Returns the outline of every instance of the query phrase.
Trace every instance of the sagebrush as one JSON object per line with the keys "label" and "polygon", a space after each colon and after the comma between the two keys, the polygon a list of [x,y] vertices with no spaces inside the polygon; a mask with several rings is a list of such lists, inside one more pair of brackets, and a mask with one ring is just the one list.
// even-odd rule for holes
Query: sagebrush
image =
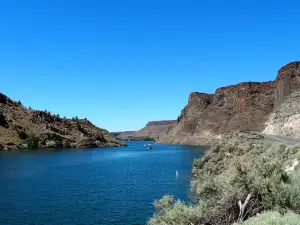
{"label": "sagebrush", "polygon": [[149,225],[166,224],[195,224],[227,225],[242,221],[255,221],[255,218],[259,217],[258,213],[261,213],[272,210],[274,214],[284,214],[284,219],[289,217],[294,213],[297,217],[300,212],[300,171],[296,162],[300,159],[300,146],[287,146],[280,144],[272,144],[257,140],[235,139],[221,141],[210,148],[202,158],[194,161],[192,173],[191,190],[192,195],[196,201],[196,204],[187,204],[178,200],[176,201],[170,196],[165,196],[159,201],[155,202],[156,212],[148,223]]}

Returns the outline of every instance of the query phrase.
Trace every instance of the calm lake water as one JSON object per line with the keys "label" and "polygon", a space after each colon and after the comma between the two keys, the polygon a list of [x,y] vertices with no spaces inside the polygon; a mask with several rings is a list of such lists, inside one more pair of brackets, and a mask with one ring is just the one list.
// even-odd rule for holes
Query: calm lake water
{"label": "calm lake water", "polygon": [[[154,144],[151,152],[144,147],[145,142],[128,142],[128,147],[103,149],[50,151],[19,153],[0,153],[0,224],[22,225],[27,224],[47,224],[51,225],[58,224],[114,224],[122,225],[145,224],[154,211],[152,202],[166,194],[172,194],[177,198],[188,201],[189,182],[193,160],[203,155],[203,148],[197,147],[173,145]],[[180,172],[176,179],[176,170]]]}

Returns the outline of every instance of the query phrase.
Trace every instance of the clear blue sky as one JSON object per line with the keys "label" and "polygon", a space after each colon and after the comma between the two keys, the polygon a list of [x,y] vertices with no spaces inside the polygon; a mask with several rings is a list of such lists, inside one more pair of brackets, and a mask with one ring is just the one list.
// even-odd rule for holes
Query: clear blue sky
{"label": "clear blue sky", "polygon": [[0,2],[0,91],[16,100],[21,100],[24,105],[43,110],[47,109],[54,113],[69,117],[75,116],[86,117],[99,126],[111,131],[134,130],[139,129],[151,120],[176,119],[187,102],[189,93],[196,91],[212,93],[218,87],[245,81],[267,81],[275,78],[278,69],[286,63],[300,59],[300,18],[299,13],[300,5],[299,1],[248,1],[236,0],[212,1],[140,0],[132,1],[118,0],[96,1],[56,0],[18,1],[10,0]]}

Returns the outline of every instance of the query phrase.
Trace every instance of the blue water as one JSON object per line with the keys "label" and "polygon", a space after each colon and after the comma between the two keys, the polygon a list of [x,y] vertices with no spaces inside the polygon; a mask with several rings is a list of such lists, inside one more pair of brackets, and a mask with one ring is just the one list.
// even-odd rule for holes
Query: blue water
{"label": "blue water", "polygon": [[[203,156],[203,148],[186,146],[154,144],[151,151],[145,149],[144,142],[128,142],[128,147],[103,149],[50,151],[6,153],[0,153],[0,224],[22,225],[27,224],[47,224],[51,225],[58,224],[113,224],[122,225],[145,224],[154,211],[152,202],[166,194],[172,194],[177,198],[188,200],[189,181],[193,159]],[[180,172],[176,178],[176,170]]]}

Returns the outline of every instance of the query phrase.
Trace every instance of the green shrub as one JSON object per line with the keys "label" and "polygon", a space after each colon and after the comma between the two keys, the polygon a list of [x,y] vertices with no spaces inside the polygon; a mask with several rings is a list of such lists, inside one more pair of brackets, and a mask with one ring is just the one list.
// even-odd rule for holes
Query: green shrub
{"label": "green shrub", "polygon": [[[192,205],[186,205],[181,202],[174,203],[174,199],[167,204],[161,204],[167,201],[164,198],[156,203],[157,206],[162,205],[161,209],[150,219],[149,224],[175,224],[174,220],[187,224],[191,222],[197,225],[200,220],[211,224],[231,224],[241,219],[246,219],[266,210],[274,210],[282,213],[292,211],[295,213],[300,213],[300,171],[297,166],[293,172],[286,172],[285,168],[300,158],[300,146],[293,146],[287,147],[281,144],[271,144],[260,141],[250,141],[243,139],[231,139],[217,143],[208,150],[203,157],[194,161],[193,165],[191,185],[191,193],[198,204]],[[245,206],[245,210],[240,214],[241,210],[237,203],[241,201],[242,204],[249,195],[248,203]],[[195,208],[199,214],[194,217]]]}
{"label": "green shrub", "polygon": [[275,195],[276,204],[285,209],[287,209],[292,210],[300,214],[300,170],[298,169],[290,174],[289,176],[290,178],[290,182],[288,183],[284,183],[279,186],[278,191]]}
{"label": "green shrub", "polygon": [[278,212],[268,211],[269,212],[264,212],[253,217],[245,221],[234,225],[299,225],[300,223],[300,215],[296,214],[292,212],[288,212],[284,214],[283,215]]}
{"label": "green shrub", "polygon": [[203,219],[206,215],[206,207],[203,205],[199,205],[195,206],[191,205],[187,205],[183,202],[178,199],[175,203],[173,196],[166,195],[160,200],[154,202],[154,206],[156,210],[156,212],[152,218],[148,221],[148,225],[168,224],[173,225],[187,225],[193,223],[199,223],[203,221]]}
{"label": "green shrub", "polygon": [[34,149],[38,147],[38,138],[34,135],[36,134],[31,133],[31,135],[30,133],[27,139],[26,138],[26,143],[29,149]]}
{"label": "green shrub", "polygon": [[152,138],[147,136],[141,136],[137,138],[139,139],[137,140],[144,141],[156,141]]}

